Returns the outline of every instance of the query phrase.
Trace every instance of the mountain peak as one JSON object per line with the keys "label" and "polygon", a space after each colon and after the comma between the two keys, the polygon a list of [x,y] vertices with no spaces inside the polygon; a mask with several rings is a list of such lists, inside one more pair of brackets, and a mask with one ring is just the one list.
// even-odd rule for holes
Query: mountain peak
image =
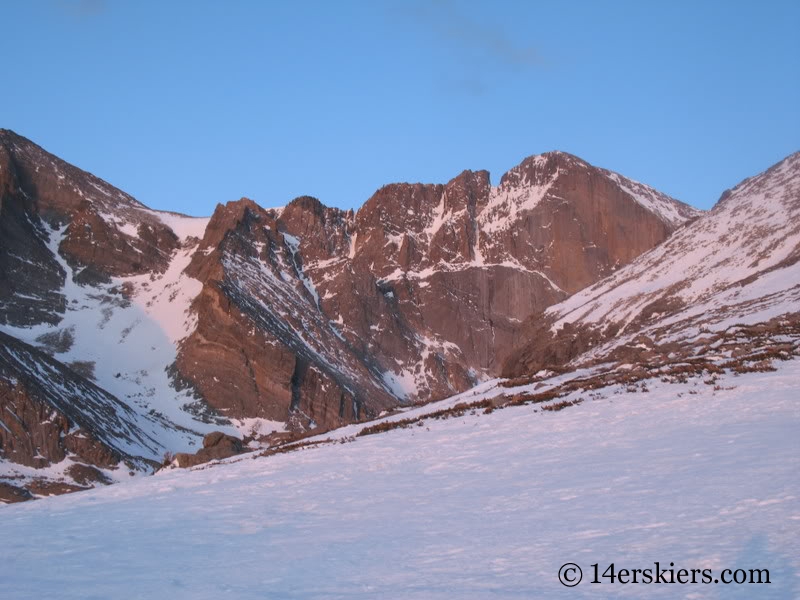
{"label": "mountain peak", "polygon": [[57,222],[62,222],[83,209],[87,203],[107,213],[122,211],[127,212],[146,208],[142,203],[103,180],[66,162],[24,137],[6,128],[0,134],[0,140],[12,159],[17,186],[30,198],[34,199],[34,207],[46,220]]}
{"label": "mountain peak", "polygon": [[719,206],[731,201],[742,201],[753,196],[769,198],[781,192],[787,185],[794,193],[782,194],[785,203],[795,203],[800,202],[800,192],[797,181],[800,177],[800,152],[795,152],[770,167],[765,171],[757,175],[747,178],[732,188],[724,192],[712,210],[717,210]]}
{"label": "mountain peak", "polygon": [[[493,188],[487,170],[464,170],[445,184],[393,184],[382,187],[353,215],[308,196],[297,197],[282,209],[265,209],[248,197],[218,205],[208,220],[151,211],[120,191],[26,142],[5,153],[16,162],[23,187],[13,185],[0,206],[0,303],[4,332],[51,356],[127,405],[134,419],[160,439],[176,439],[162,432],[173,426],[182,445],[212,425],[245,435],[266,436],[274,429],[299,435],[363,419],[413,401],[441,399],[496,375],[524,320],[606,275],[667,239],[680,223],[662,219],[664,212],[635,199],[633,183],[561,152],[528,157]],[[132,447],[130,454],[151,457],[158,450]],[[36,404],[45,414],[49,411],[46,397]],[[663,196],[663,206],[678,205]]]}
{"label": "mountain peak", "polygon": [[747,179],[725,193],[715,207],[679,229],[660,244],[601,281],[552,306],[525,337],[530,340],[515,351],[504,372],[511,376],[574,360],[581,352],[584,364],[624,356],[624,362],[633,362],[632,357],[647,355],[651,361],[666,354],[692,357],[710,336],[778,318],[781,314],[796,313],[800,302],[800,290],[797,285],[800,254],[800,154],[793,154],[760,174]]}
{"label": "mountain peak", "polygon": [[32,144],[33,142],[22,136],[18,134],[13,130],[4,128],[0,128],[0,143],[6,144],[11,143],[16,143],[23,142]]}

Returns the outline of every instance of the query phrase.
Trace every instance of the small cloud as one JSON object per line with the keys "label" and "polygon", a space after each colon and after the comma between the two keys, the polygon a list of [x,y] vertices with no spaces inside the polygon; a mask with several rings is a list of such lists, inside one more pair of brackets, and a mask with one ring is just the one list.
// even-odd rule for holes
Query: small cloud
{"label": "small cloud", "polygon": [[443,86],[452,92],[475,97],[484,95],[491,90],[490,77],[496,76],[498,71],[523,73],[545,68],[549,65],[534,44],[521,43],[500,26],[477,18],[471,14],[462,6],[451,0],[427,0],[399,6],[403,17],[417,26],[428,30],[439,44],[444,44],[457,60],[461,73],[443,73]]}
{"label": "small cloud", "polygon": [[105,13],[108,8],[108,4],[107,0],[55,0],[54,4],[61,10],[73,16],[81,18],[86,17],[93,17]]}
{"label": "small cloud", "polygon": [[450,38],[465,47],[482,53],[500,63],[516,69],[526,69],[544,66],[544,61],[537,49],[532,46],[523,46],[507,35],[504,30],[489,23],[483,23],[473,19],[451,2],[442,0],[438,3],[445,13],[444,30]]}
{"label": "small cloud", "polygon": [[476,55],[480,55],[498,64],[518,70],[532,69],[546,66],[546,62],[537,48],[533,45],[523,45],[508,35],[506,31],[497,25],[474,18],[460,6],[451,0],[435,0],[406,6],[406,14],[416,21],[452,42],[451,47],[465,55],[464,59],[471,59]]}

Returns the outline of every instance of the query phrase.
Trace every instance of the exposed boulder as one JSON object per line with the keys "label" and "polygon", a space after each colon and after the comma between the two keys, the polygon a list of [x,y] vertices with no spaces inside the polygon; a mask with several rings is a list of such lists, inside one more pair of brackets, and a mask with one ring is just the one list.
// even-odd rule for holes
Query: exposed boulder
{"label": "exposed boulder", "polygon": [[179,453],[174,456],[178,466],[182,468],[187,468],[215,460],[225,459],[242,453],[244,450],[241,439],[234,437],[218,431],[207,434],[203,440],[203,447],[196,454]]}
{"label": "exposed boulder", "polygon": [[65,469],[65,474],[78,484],[85,486],[94,486],[94,484],[100,484],[107,485],[111,483],[111,480],[97,468],[90,465],[76,463]]}
{"label": "exposed boulder", "polygon": [[0,503],[11,503],[22,502],[33,498],[32,494],[27,489],[4,482],[0,482]]}

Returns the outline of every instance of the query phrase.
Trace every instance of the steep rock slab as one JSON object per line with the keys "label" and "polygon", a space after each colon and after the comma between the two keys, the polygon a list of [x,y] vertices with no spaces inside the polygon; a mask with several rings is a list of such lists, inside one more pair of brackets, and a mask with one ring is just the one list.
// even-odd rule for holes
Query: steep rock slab
{"label": "steep rock slab", "polygon": [[[324,252],[301,245],[301,252],[321,257],[307,262],[308,271],[331,318],[342,320],[345,338],[380,357],[390,357],[382,363],[389,372],[408,384],[409,397],[430,393],[434,396],[461,389],[481,375],[495,375],[523,320],[602,277],[666,239],[674,229],[700,213],[656,191],[562,152],[532,157],[503,176],[498,187],[491,187],[487,171],[466,171],[446,185],[396,184],[383,187],[358,211],[350,230],[350,248]],[[434,354],[442,368],[425,363]],[[401,365],[390,365],[391,359],[401,360]]]}
{"label": "steep rock slab", "polygon": [[[610,272],[660,241],[697,212],[647,187],[560,152],[528,158],[492,186],[487,171],[466,171],[445,185],[393,184],[380,189],[357,213],[330,208],[309,197],[300,197],[282,209],[263,209],[247,199],[219,207],[209,222],[155,211],[93,176],[74,168],[13,133],[3,130],[0,134],[0,186],[4,250],[0,255],[0,280],[19,283],[0,296],[4,331],[86,371],[84,375],[143,415],[154,413],[173,426],[152,434],[175,450],[183,450],[211,428],[225,428],[229,418],[240,430],[266,432],[288,422],[295,428],[331,427],[376,414],[401,403],[445,397],[495,375],[523,320]],[[107,360],[119,355],[118,370]]]}
{"label": "steep rock slab", "polygon": [[71,369],[29,345],[0,332],[0,452],[2,458],[24,465],[41,468],[60,462],[71,454],[90,464],[112,468],[124,460],[131,469],[147,469],[146,459],[153,459],[163,452],[163,446],[144,431],[138,422],[140,418],[133,410]]}
{"label": "steep rock slab", "polygon": [[792,319],[800,312],[800,153],[795,153],[761,174],[747,179],[724,193],[713,209],[674,234],[663,244],[641,256],[609,277],[579,292],[532,321],[524,335],[528,339],[506,363],[505,374],[512,376],[533,372],[543,367],[564,365],[579,356],[581,361],[604,360],[615,355],[633,357],[639,354],[662,356],[701,344],[704,337],[731,329],[779,320],[783,316]]}
{"label": "steep rock slab", "polygon": [[221,413],[233,418],[256,417],[330,427],[374,414],[399,402],[443,397],[468,388],[484,377],[496,374],[523,321],[663,241],[675,229],[698,212],[658,192],[560,152],[527,159],[492,188],[487,171],[466,171],[445,185],[393,184],[380,189],[357,213],[326,207],[314,198],[300,197],[282,209],[264,209],[247,199],[218,207],[187,272],[205,284],[193,307],[198,313],[198,328],[183,344],[178,363],[179,372]]}
{"label": "steep rock slab", "polygon": [[281,227],[275,212],[262,209],[251,201],[243,200],[218,207],[207,228],[205,237],[186,272],[203,281],[203,290],[192,305],[197,315],[197,327],[182,345],[177,365],[180,373],[222,414],[235,418],[260,418],[279,421],[297,419],[297,425],[330,427],[360,418],[364,409],[372,413],[393,405],[395,400],[378,381],[366,358],[351,348],[320,307],[318,294],[305,273],[298,240]]}

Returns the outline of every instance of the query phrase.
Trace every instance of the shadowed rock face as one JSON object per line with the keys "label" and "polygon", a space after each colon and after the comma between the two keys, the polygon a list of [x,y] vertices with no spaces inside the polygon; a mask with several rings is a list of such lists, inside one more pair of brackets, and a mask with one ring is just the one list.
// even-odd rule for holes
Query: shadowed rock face
{"label": "shadowed rock face", "polygon": [[[109,316],[134,304],[142,309],[132,317],[131,329],[152,318],[167,331],[172,319],[180,321],[182,335],[162,335],[140,354],[157,352],[156,344],[173,344],[170,361],[147,368],[172,374],[175,387],[195,392],[198,419],[257,418],[288,423],[292,430],[329,428],[371,416],[402,403],[441,398],[466,389],[485,377],[496,376],[524,321],[663,241],[697,211],[641,185],[560,152],[528,158],[492,186],[487,171],[465,171],[446,184],[392,184],[379,189],[357,213],[328,208],[312,197],[299,197],[281,209],[264,209],[247,198],[218,206],[207,224],[182,232],[187,217],[155,212],[105,182],[66,163],[12,132],[0,129],[0,328],[37,346],[36,364],[65,355],[75,331],[57,329],[67,312],[101,310],[99,336]],[[100,447],[68,447],[62,434],[75,424],[65,408],[43,428],[32,426],[53,405],[27,395],[30,436],[14,443],[14,460],[53,462],[67,452],[93,456],[88,462],[107,464]],[[129,401],[105,391],[103,405],[122,414],[131,411],[131,425],[161,418],[157,395],[139,394]],[[156,456],[160,444],[119,425],[111,437],[102,438],[103,419],[97,419],[95,435],[101,446],[120,455],[120,436],[148,447],[142,456]],[[94,390],[92,362],[72,355],[70,366],[61,365],[80,389]],[[189,285],[193,289],[185,312],[172,313],[171,305]],[[29,340],[19,328],[52,324],[45,334]],[[84,304],[67,306],[68,287],[80,288]],[[121,381],[150,375],[119,366]],[[115,379],[100,371],[96,380],[113,389]],[[17,393],[6,379],[5,399]],[[11,457],[11,441],[2,450]]]}
{"label": "shadowed rock face", "polygon": [[13,503],[26,501],[33,498],[32,494],[26,489],[4,482],[0,482],[0,503]]}
{"label": "shadowed rock face", "polygon": [[[70,265],[80,270],[83,284],[104,281],[111,277],[164,271],[173,252],[178,246],[178,239],[170,228],[149,213],[141,203],[98,178],[60,160],[26,139],[7,130],[0,130],[0,238],[3,244],[0,261],[0,323],[27,325],[48,321],[57,322],[64,311],[62,289],[65,272],[47,246],[50,227],[67,227],[58,249],[60,254]],[[119,225],[123,220],[133,225],[120,229]]]}
{"label": "shadowed rock face", "polygon": [[134,411],[114,397],[46,354],[0,331],[0,456],[16,463],[36,468],[40,468],[62,461],[69,453],[88,463],[103,467],[113,467],[122,461],[137,459],[124,450],[128,447],[147,446],[159,448],[159,444],[143,431]]}
{"label": "shadowed rock face", "polygon": [[37,222],[35,207],[29,196],[20,186],[17,179],[17,169],[11,153],[4,141],[4,136],[0,132],[0,239],[2,243],[0,250],[0,324],[30,325],[41,322],[57,323],[64,311],[64,299],[60,292],[64,279],[64,273],[46,246],[47,233]]}

